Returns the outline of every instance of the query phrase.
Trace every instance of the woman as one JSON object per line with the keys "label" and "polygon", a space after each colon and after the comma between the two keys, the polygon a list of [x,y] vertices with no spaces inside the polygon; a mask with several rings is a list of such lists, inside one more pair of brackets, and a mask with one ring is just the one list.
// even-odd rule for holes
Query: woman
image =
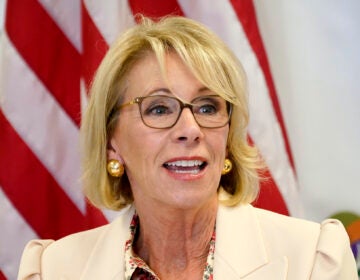
{"label": "woman", "polygon": [[256,150],[248,145],[246,135],[248,117],[245,78],[240,65],[233,54],[216,36],[194,21],[179,17],[168,17],[156,23],[144,18],[141,24],[129,30],[118,39],[109,51],[101,64],[93,82],[89,104],[82,125],[82,136],[84,151],[84,182],[86,195],[94,205],[120,211],[118,218],[109,225],[85,232],[74,234],[57,241],[37,240],[29,243],[24,251],[18,279],[292,279],[357,279],[355,264],[344,229],[338,221],[328,220],[320,225],[253,208],[250,204],[257,196],[259,159]]}

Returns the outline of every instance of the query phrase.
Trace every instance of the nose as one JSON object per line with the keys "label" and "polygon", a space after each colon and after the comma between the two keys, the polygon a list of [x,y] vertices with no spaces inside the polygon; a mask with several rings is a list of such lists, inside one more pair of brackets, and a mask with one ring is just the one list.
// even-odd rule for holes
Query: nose
{"label": "nose", "polygon": [[189,109],[188,107],[183,109],[178,120],[176,124],[173,128],[172,136],[175,141],[179,141],[188,143],[192,143],[198,141],[204,137],[203,131],[196,121],[194,116],[190,108]]}

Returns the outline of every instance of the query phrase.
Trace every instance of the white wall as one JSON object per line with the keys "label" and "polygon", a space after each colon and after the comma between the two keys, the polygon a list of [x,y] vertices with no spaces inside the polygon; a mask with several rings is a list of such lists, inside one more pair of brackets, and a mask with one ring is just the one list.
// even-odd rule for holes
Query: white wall
{"label": "white wall", "polygon": [[306,217],[318,221],[342,210],[353,211],[360,215],[360,54],[360,1],[356,0],[339,1],[335,0],[306,0],[298,1],[276,0],[255,0],[259,25],[264,41],[281,104],[295,160],[300,188],[303,195]]}
{"label": "white wall", "polygon": [[3,29],[4,17],[5,1],[6,0],[0,0],[0,33],[1,33]]}

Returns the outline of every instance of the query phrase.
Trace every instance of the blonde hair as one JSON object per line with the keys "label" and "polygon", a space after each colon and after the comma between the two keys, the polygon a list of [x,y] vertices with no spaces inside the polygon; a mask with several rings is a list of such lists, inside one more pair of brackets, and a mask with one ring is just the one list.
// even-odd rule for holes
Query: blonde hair
{"label": "blonde hair", "polygon": [[233,162],[233,170],[228,174],[222,176],[219,190],[228,195],[221,202],[230,206],[240,203],[252,202],[258,194],[258,175],[259,159],[257,150],[250,146],[247,140],[248,106],[245,74],[240,63],[232,52],[217,36],[202,25],[190,19],[182,17],[169,17],[163,18],[156,22],[141,16],[141,22],[121,35],[108,51],[97,71],[91,87],[89,103],[81,127],[81,136],[83,151],[83,175],[84,191],[89,200],[97,207],[104,207],[115,210],[119,210],[133,201],[130,184],[125,173],[120,179],[109,176],[106,170],[107,160],[107,145],[119,117],[117,107],[122,101],[125,84],[125,79],[134,64],[150,53],[155,53],[164,74],[165,70],[164,56],[170,52],[176,53],[189,68],[198,80],[211,90],[233,104],[227,147],[228,157]]}

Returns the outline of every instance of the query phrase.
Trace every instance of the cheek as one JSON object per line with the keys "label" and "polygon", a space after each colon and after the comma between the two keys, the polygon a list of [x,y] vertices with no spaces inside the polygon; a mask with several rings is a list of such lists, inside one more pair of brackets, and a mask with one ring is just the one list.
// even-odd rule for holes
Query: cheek
{"label": "cheek", "polygon": [[226,130],[221,133],[220,132],[211,134],[208,135],[209,139],[209,145],[208,150],[209,148],[210,153],[212,153],[214,161],[218,163],[217,164],[222,170],[223,164],[223,160],[226,158],[227,154],[227,146],[228,130]]}
{"label": "cheek", "polygon": [[125,124],[124,126],[119,126],[119,138],[120,153],[123,158],[125,162],[130,168],[136,166],[138,169],[142,163],[143,164],[153,159],[162,147],[161,143],[162,143],[161,137],[155,133],[155,131],[148,128],[141,124],[136,124],[129,126]]}
{"label": "cheek", "polygon": [[212,135],[213,145],[215,145],[218,152],[221,151],[223,151],[225,154],[226,152],[227,147],[228,133],[229,129],[226,127],[221,133],[217,133],[217,135]]}

